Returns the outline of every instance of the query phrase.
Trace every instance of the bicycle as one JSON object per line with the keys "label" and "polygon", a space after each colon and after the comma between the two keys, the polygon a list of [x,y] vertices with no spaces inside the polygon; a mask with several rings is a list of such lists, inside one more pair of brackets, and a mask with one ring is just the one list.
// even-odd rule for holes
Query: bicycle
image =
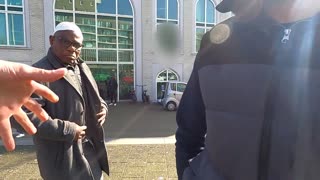
{"label": "bicycle", "polygon": [[137,102],[137,98],[136,93],[134,89],[130,90],[129,91],[129,97],[131,98],[132,102],[136,103]]}
{"label": "bicycle", "polygon": [[143,102],[150,103],[150,97],[151,96],[147,95],[147,90],[143,90]]}
{"label": "bicycle", "polygon": [[145,103],[150,103],[150,97],[151,96],[147,95],[147,90],[143,90],[145,89],[143,87],[147,85],[136,85],[137,87],[141,87],[142,88],[141,91],[142,89],[141,93],[142,92],[141,96],[142,98],[142,102]]}

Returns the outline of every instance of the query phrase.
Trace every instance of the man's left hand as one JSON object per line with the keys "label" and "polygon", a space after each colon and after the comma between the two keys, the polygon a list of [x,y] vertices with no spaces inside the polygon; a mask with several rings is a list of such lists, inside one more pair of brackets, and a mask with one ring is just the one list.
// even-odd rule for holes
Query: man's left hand
{"label": "man's left hand", "polygon": [[105,108],[100,109],[102,110],[97,114],[98,121],[98,123],[101,127],[103,125],[106,119],[107,113],[107,112]]}

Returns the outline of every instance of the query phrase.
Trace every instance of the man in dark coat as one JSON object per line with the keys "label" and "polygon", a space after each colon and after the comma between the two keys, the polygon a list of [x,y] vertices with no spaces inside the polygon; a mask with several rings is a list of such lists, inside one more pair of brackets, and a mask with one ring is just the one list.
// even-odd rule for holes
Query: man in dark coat
{"label": "man in dark coat", "polygon": [[108,86],[107,86],[110,97],[111,102],[110,103],[109,105],[113,105],[116,106],[117,104],[116,105],[117,99],[117,92],[118,84],[114,76],[112,76],[110,80],[108,82]]}
{"label": "man in dark coat", "polygon": [[[210,37],[211,44],[198,52],[195,62],[194,68],[184,93],[177,112],[176,153],[177,168],[179,179],[188,180],[318,180],[320,176],[320,110],[320,52],[320,1],[308,0],[301,1],[291,0],[254,0],[250,3],[257,3],[251,12],[260,12],[251,19],[243,19],[239,14],[217,25],[211,30]],[[243,0],[224,0],[225,3],[238,2]]]}
{"label": "man in dark coat", "polygon": [[34,99],[39,102],[48,113],[50,118],[46,121],[42,122],[31,113],[30,116],[38,131],[34,136],[34,141],[37,151],[37,158],[41,176],[46,180],[99,180],[103,178],[102,171],[109,173],[108,161],[106,148],[104,142],[104,133],[102,125],[105,121],[107,113],[107,106],[99,94],[97,85],[88,66],[79,57],[81,51],[83,38],[81,31],[74,23],[68,22],[62,22],[56,26],[54,35],[50,36],[50,42],[51,46],[46,57],[34,64],[35,67],[51,70],[65,67],[68,71],[64,78],[54,82],[44,84],[48,87],[60,97],[60,101],[55,104],[48,101],[40,97]]}

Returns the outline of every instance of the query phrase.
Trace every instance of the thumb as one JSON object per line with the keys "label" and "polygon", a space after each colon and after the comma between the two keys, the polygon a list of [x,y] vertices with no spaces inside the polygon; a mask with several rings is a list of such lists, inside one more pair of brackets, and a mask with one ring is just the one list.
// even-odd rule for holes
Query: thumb
{"label": "thumb", "polygon": [[87,126],[81,126],[82,131],[83,130],[86,130],[87,128]]}

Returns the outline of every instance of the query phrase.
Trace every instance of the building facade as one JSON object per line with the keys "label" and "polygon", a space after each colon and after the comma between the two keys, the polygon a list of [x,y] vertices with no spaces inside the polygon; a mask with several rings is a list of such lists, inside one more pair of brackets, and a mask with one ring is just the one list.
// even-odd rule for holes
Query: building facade
{"label": "building facade", "polygon": [[139,99],[141,100],[142,89],[147,89],[152,102],[156,102],[161,93],[161,84],[171,80],[175,80],[187,82],[191,73],[202,35],[216,24],[230,17],[230,13],[223,14],[216,12],[215,7],[221,0],[44,0],[0,0],[0,59],[31,64],[45,56],[49,47],[49,36],[53,33],[55,25],[62,21],[73,21],[83,30],[84,39],[81,57],[87,62],[101,90],[102,96],[106,96],[106,80],[115,75],[118,82],[118,100],[124,100],[129,98],[129,90],[135,89]]}

